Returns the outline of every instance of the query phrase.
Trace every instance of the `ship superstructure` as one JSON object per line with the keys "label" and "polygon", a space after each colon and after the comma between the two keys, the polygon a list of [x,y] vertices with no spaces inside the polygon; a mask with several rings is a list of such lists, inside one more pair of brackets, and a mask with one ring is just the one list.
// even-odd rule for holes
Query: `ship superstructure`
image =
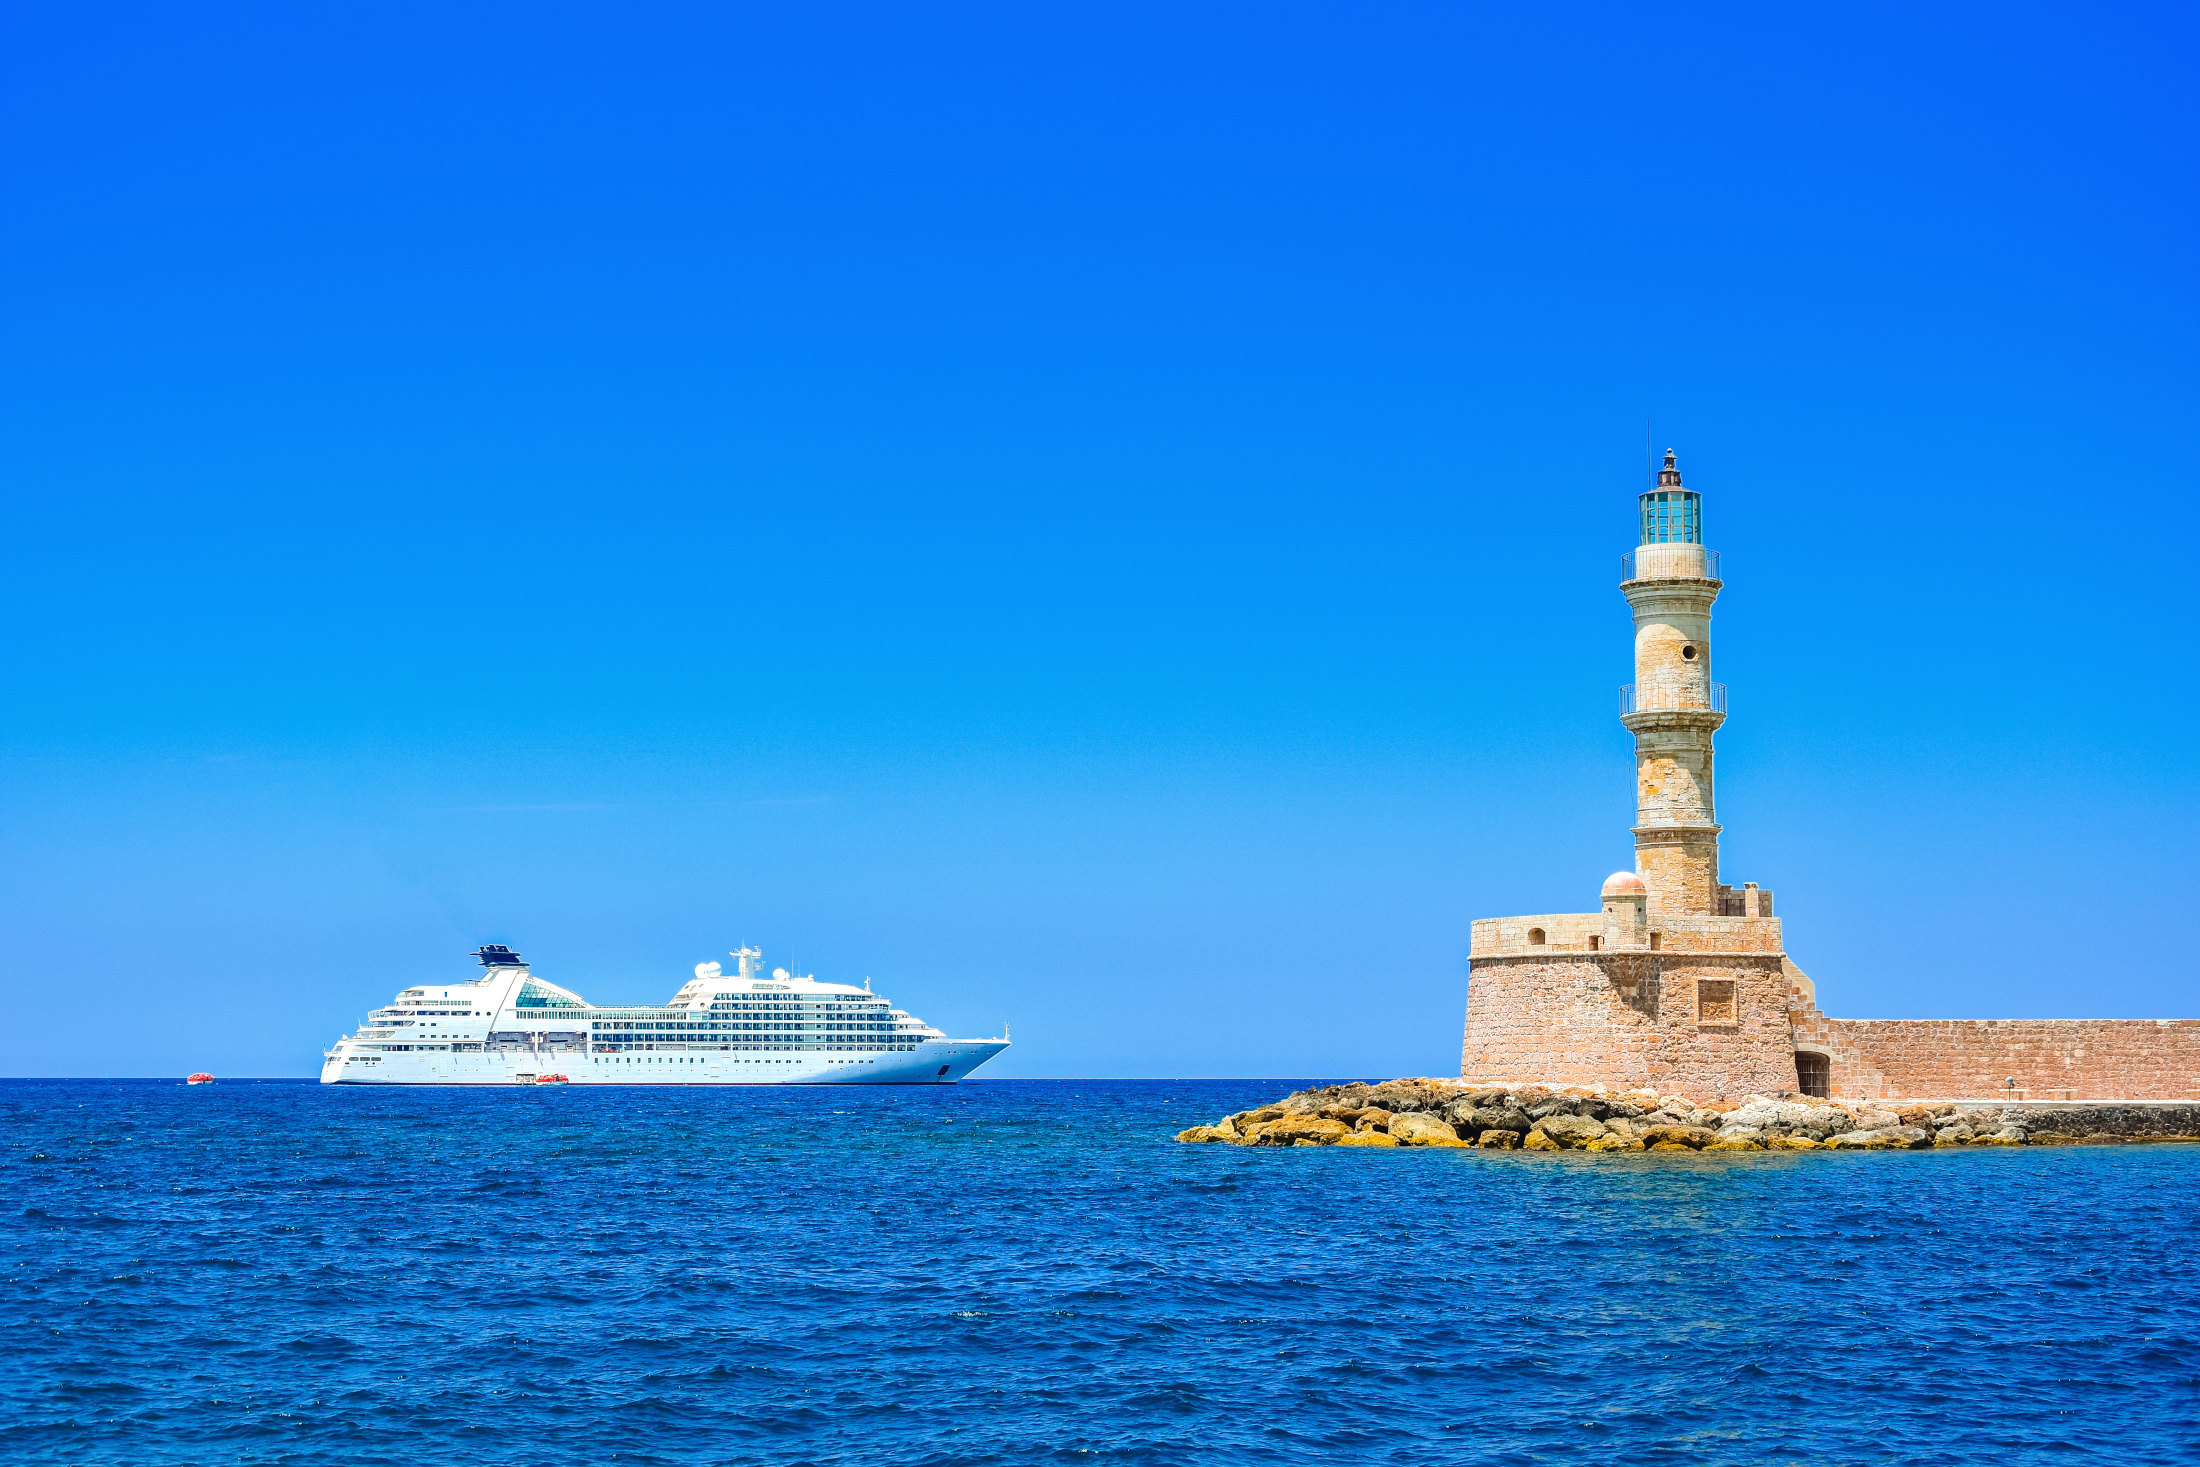
{"label": "ship superstructure", "polygon": [[839,1084],[945,1084],[960,1079],[1009,1045],[1008,1039],[953,1039],[860,986],[826,983],[779,968],[762,974],[758,949],[741,948],[733,975],[716,962],[703,963],[668,1004],[597,1007],[567,988],[535,976],[526,960],[506,947],[491,945],[476,951],[484,972],[472,981],[407,988],[324,1053],[323,1084]]}

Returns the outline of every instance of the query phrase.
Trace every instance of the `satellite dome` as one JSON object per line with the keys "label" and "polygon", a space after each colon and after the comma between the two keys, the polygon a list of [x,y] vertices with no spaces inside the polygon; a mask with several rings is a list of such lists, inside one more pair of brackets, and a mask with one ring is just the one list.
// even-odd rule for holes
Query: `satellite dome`
{"label": "satellite dome", "polygon": [[1646,885],[1638,874],[1630,871],[1613,872],[1605,881],[1602,888],[1602,895],[1606,897],[1647,895]]}

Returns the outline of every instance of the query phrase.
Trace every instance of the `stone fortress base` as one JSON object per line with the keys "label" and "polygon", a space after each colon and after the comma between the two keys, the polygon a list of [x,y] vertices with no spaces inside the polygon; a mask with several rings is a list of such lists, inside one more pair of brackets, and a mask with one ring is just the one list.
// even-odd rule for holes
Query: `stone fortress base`
{"label": "stone fortress base", "polygon": [[1562,914],[1476,921],[1460,1076],[1475,1084],[1645,1088],[1712,1101],[1788,1093],[1880,1101],[2200,1101],[2200,1020],[1849,1020],[1829,1018],[1817,1008],[1813,983],[1783,953],[1776,919],[1682,919],[1660,924],[1658,949],[1612,950],[1601,940],[1600,915]]}

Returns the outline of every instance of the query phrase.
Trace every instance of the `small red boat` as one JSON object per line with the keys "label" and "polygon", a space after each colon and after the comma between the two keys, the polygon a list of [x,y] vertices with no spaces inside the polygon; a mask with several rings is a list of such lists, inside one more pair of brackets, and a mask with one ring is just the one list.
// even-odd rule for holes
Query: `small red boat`
{"label": "small red boat", "polygon": [[215,1078],[210,1072],[195,1072],[187,1076],[187,1083],[192,1085],[212,1083]]}
{"label": "small red boat", "polygon": [[570,1084],[569,1078],[561,1073],[539,1075],[537,1078],[535,1084]]}

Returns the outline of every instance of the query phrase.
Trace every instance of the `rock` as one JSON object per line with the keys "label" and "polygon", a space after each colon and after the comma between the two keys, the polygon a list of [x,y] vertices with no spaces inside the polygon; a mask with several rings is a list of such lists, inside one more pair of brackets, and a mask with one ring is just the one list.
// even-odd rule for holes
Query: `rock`
{"label": "rock", "polygon": [[2086,1134],[2081,1139],[2081,1144],[2091,1145],[2114,1144],[2124,1144],[2132,1138],[2105,1132]]}
{"label": "rock", "polygon": [[1955,1114],[1956,1106],[1948,1103],[1932,1103],[1898,1107],[1895,1113],[1904,1126],[1931,1128],[1933,1123]]}
{"label": "rock", "polygon": [[1672,1123],[1637,1126],[1636,1135],[1647,1143],[1652,1150],[1664,1145],[1679,1145],[1691,1149],[1700,1148],[1714,1139],[1715,1133],[1707,1127]]}
{"label": "rock", "polygon": [[1764,1132],[1756,1127],[1733,1124],[1728,1124],[1717,1131],[1714,1141],[1721,1142],[1741,1141],[1761,1145],[1764,1139]]}
{"label": "rock", "polygon": [[1371,1130],[1364,1130],[1338,1138],[1334,1145],[1346,1147],[1398,1147],[1401,1143],[1395,1138],[1385,1133]]}
{"label": "rock", "polygon": [[1492,1129],[1482,1131],[1476,1143],[1481,1147],[1493,1149],[1515,1149],[1521,1145],[1521,1133],[1508,1129]]}
{"label": "rock", "polygon": [[1533,1123],[1524,1111],[1510,1105],[1478,1107],[1460,1123],[1461,1130],[1480,1132],[1490,1130],[1502,1130],[1524,1135]]}
{"label": "rock", "polygon": [[1862,1130],[1882,1130],[1896,1127],[1902,1124],[1900,1117],[1892,1111],[1865,1106],[1860,1108],[1855,1118],[1855,1128]]}
{"label": "rock", "polygon": [[1648,1145],[1647,1150],[1654,1152],[1691,1152],[1697,1149],[1684,1143],[1669,1141],[1658,1141]]}
{"label": "rock", "polygon": [[1362,1110],[1359,1114],[1355,1129],[1362,1132],[1387,1132],[1390,1124],[1394,1118],[1392,1113],[1376,1108],[1371,1107]]}
{"label": "rock", "polygon": [[2076,1135],[2066,1132],[2038,1130],[2030,1130],[2028,1134],[2029,1143],[2037,1145],[2067,1145],[2076,1144],[2080,1138]]}
{"label": "rock", "polygon": [[1971,1145],[2019,1146],[2026,1144],[2028,1137],[2027,1132],[2021,1127],[2013,1125],[2004,1125],[1992,1131],[1975,1136]]}
{"label": "rock", "polygon": [[1599,1121],[1577,1114],[1553,1114],[1538,1120],[1531,1129],[1531,1137],[1537,1134],[1545,1135],[1561,1149],[1577,1149],[1607,1133],[1607,1127]]}
{"label": "rock", "polygon": [[1932,1136],[1921,1128],[1896,1126],[1870,1130],[1853,1131],[1834,1138],[1830,1144],[1837,1149],[1916,1149],[1932,1146]]}
{"label": "rock", "polygon": [[1767,1149],[1798,1150],[1821,1149],[1824,1144],[1805,1135],[1797,1134],[1775,1136],[1768,1136],[1764,1144]]}
{"label": "rock", "polygon": [[1226,1142],[1235,1139],[1235,1131],[1225,1133],[1217,1127],[1201,1125],[1191,1127],[1178,1133],[1175,1139],[1180,1142],[1196,1144]]}
{"label": "rock", "polygon": [[1234,1139],[1239,1133],[1238,1116],[1232,1115],[1223,1118],[1210,1128],[1218,1133],[1218,1139]]}
{"label": "rock", "polygon": [[1642,1151],[1647,1148],[1643,1141],[1615,1131],[1608,1132],[1588,1142],[1581,1149],[1594,1152],[1619,1151]]}
{"label": "rock", "polygon": [[1741,1134],[1730,1136],[1722,1133],[1701,1149],[1709,1151],[1758,1151],[1766,1149],[1762,1141],[1753,1134]]}
{"label": "rock", "polygon": [[1934,1139],[1936,1145],[1958,1145],[1965,1144],[1972,1140],[1975,1134],[1969,1126],[1958,1123],[1943,1126],[1935,1132]]}
{"label": "rock", "polygon": [[1637,1128],[1635,1120],[1625,1116],[1615,1114],[1604,1121],[1609,1133],[1625,1138],[1633,1137],[1636,1133]]}
{"label": "rock", "polygon": [[1459,1138],[1452,1125],[1432,1114],[1414,1113],[1394,1116],[1389,1123],[1388,1134],[1403,1144],[1418,1145],[1439,1142],[1456,1142]]}
{"label": "rock", "polygon": [[1318,1145],[1330,1144],[1351,1132],[1341,1121],[1316,1116],[1292,1115],[1267,1122],[1256,1128],[1254,1144],[1270,1146],[1291,1145],[1303,1141]]}
{"label": "rock", "polygon": [[1566,1149],[1544,1131],[1537,1129],[1529,1131],[1523,1144],[1523,1149],[1541,1151],[1558,1151]]}
{"label": "rock", "polygon": [[1754,1098],[1726,1117],[1727,1123],[1764,1128],[1781,1126],[1806,1132],[1820,1138],[1852,1129],[1854,1123],[1847,1113],[1833,1106],[1792,1101],[1775,1101]]}

